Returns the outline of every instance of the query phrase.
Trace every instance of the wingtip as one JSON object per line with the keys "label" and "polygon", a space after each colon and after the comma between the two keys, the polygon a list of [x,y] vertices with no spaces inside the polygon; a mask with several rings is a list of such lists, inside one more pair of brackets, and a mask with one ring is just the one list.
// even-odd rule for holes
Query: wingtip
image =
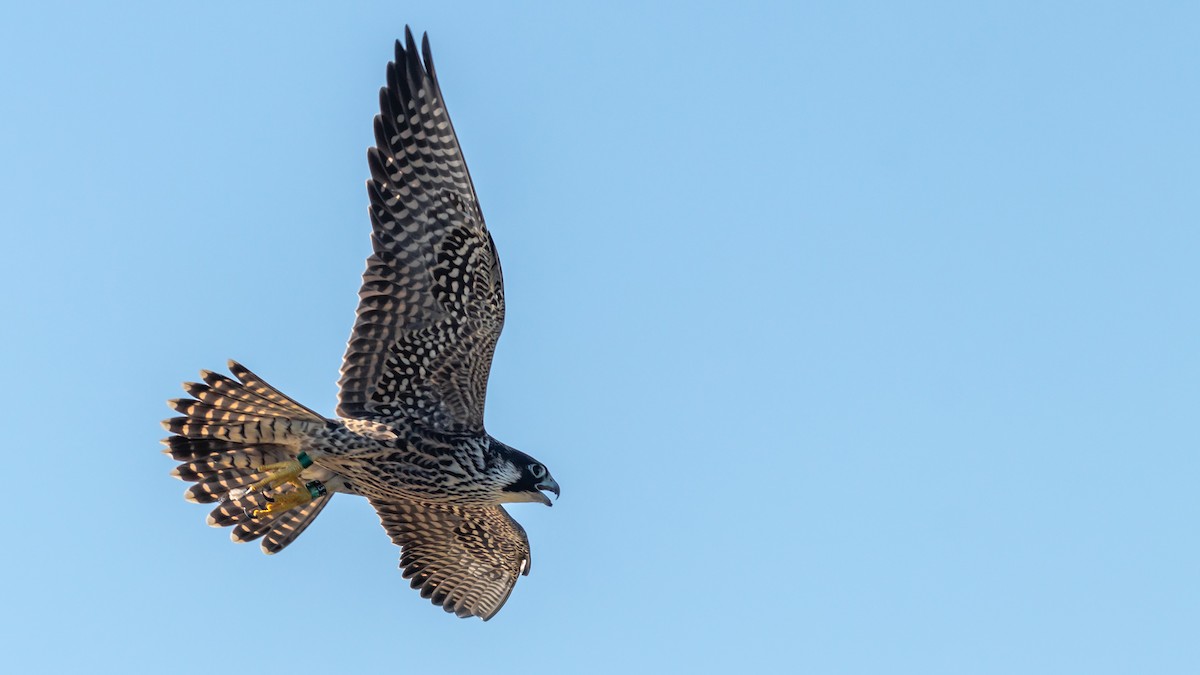
{"label": "wingtip", "polygon": [[428,33],[429,32],[422,33],[421,50],[426,69],[432,79],[436,82],[436,75]]}
{"label": "wingtip", "polygon": [[[408,61],[408,55],[412,46],[414,41],[410,26],[406,25],[403,40],[397,39],[395,45],[395,58],[394,62],[398,69]],[[407,70],[407,67],[402,70]]]}
{"label": "wingtip", "polygon": [[406,24],[405,27],[405,39],[406,45],[413,45],[415,42],[413,34],[410,25]]}

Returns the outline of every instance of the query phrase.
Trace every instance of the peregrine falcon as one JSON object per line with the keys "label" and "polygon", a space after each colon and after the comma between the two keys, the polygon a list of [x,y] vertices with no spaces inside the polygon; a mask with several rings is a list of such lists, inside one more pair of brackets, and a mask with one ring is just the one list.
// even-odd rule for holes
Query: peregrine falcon
{"label": "peregrine falcon", "polygon": [[278,553],[300,535],[337,493],[364,496],[372,504],[391,540],[401,548],[400,568],[423,597],[460,617],[492,618],[504,604],[519,577],[530,573],[530,550],[525,531],[500,505],[515,502],[553,503],[544,492],[560,493],[559,485],[539,461],[491,437],[484,428],[483,415],[489,368],[505,314],[501,268],[440,90],[426,34],[419,54],[410,29],[403,45],[398,41],[380,95],[381,113],[374,118],[375,146],[368,149],[372,255],[367,259],[355,322],[342,365],[336,418],[328,419],[288,397],[243,366],[230,360],[231,377],[202,370],[202,383],[184,383],[189,397],[168,402],[181,416],[164,421],[166,454],[180,462],[171,475],[195,483],[184,492],[187,501],[216,504],[207,521],[213,527],[230,527],[234,542],[260,540],[264,553]]}

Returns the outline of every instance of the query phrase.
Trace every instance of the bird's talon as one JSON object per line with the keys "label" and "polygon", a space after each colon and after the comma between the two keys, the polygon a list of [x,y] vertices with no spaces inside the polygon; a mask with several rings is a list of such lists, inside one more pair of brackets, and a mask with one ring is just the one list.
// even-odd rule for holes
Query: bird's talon
{"label": "bird's talon", "polygon": [[[294,489],[278,494],[275,498],[266,497],[267,505],[262,509],[255,509],[251,514],[251,518],[257,518],[275,513],[280,513],[308,503],[316,496],[314,492],[318,489],[300,485],[296,485]],[[323,495],[323,485],[316,481],[311,482],[316,485],[321,485]]]}
{"label": "bird's talon", "polygon": [[[256,473],[269,473],[266,477],[250,486],[247,492],[263,492],[277,488],[287,483],[298,484],[300,475],[306,467],[298,458],[282,462],[264,465],[256,468]],[[307,454],[301,453],[302,457],[307,458]]]}

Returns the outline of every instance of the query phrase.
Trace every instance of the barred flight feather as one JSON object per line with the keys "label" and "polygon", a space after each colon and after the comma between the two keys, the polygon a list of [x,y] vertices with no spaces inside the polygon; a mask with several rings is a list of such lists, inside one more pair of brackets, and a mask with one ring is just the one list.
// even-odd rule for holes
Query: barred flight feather
{"label": "barred flight feather", "polygon": [[461,617],[476,616],[488,620],[503,606],[520,576],[528,574],[530,569],[529,544],[524,530],[501,506],[469,508],[446,504],[423,504],[415,502],[387,502],[371,499],[382,523],[394,543],[401,547],[400,567],[403,575],[420,594],[445,610]]}

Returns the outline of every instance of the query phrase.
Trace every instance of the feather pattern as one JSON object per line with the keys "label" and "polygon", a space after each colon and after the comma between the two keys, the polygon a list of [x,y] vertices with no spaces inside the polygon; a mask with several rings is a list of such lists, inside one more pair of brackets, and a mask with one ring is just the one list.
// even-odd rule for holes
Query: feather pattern
{"label": "feather pattern", "polygon": [[436,76],[426,36],[420,56],[410,31],[404,44],[396,42],[396,60],[387,68],[387,86],[380,91],[381,114],[375,118],[376,146],[368,150],[370,209],[373,251],[363,277],[357,316],[343,364],[337,413],[342,417],[413,421],[444,432],[481,432],[488,371],[504,317],[503,283],[498,257],[486,226]]}
{"label": "feather pattern", "polygon": [[487,621],[504,605],[519,577],[529,573],[531,560],[528,541],[524,529],[500,506],[474,508],[443,504],[424,504],[416,502],[371,500],[385,529],[395,544],[401,547],[400,567],[413,588],[446,611],[462,617],[477,616]]}
{"label": "feather pattern", "polygon": [[237,380],[207,371],[200,373],[205,384],[185,383],[184,388],[194,399],[172,399],[168,404],[184,416],[165,421],[164,426],[177,434],[164,440],[164,452],[181,463],[172,471],[172,476],[193,483],[184,493],[186,501],[217,504],[206,520],[214,527],[232,527],[231,540],[241,543],[263,538],[262,549],[274,554],[292,542],[323,509],[332,495],[324,495],[296,510],[253,519],[248,513],[266,506],[266,497],[260,492],[246,493],[246,489],[268,476],[260,467],[296,458],[303,444],[317,432],[328,430],[327,420],[279,392],[243,366],[231,361],[230,368]]}

